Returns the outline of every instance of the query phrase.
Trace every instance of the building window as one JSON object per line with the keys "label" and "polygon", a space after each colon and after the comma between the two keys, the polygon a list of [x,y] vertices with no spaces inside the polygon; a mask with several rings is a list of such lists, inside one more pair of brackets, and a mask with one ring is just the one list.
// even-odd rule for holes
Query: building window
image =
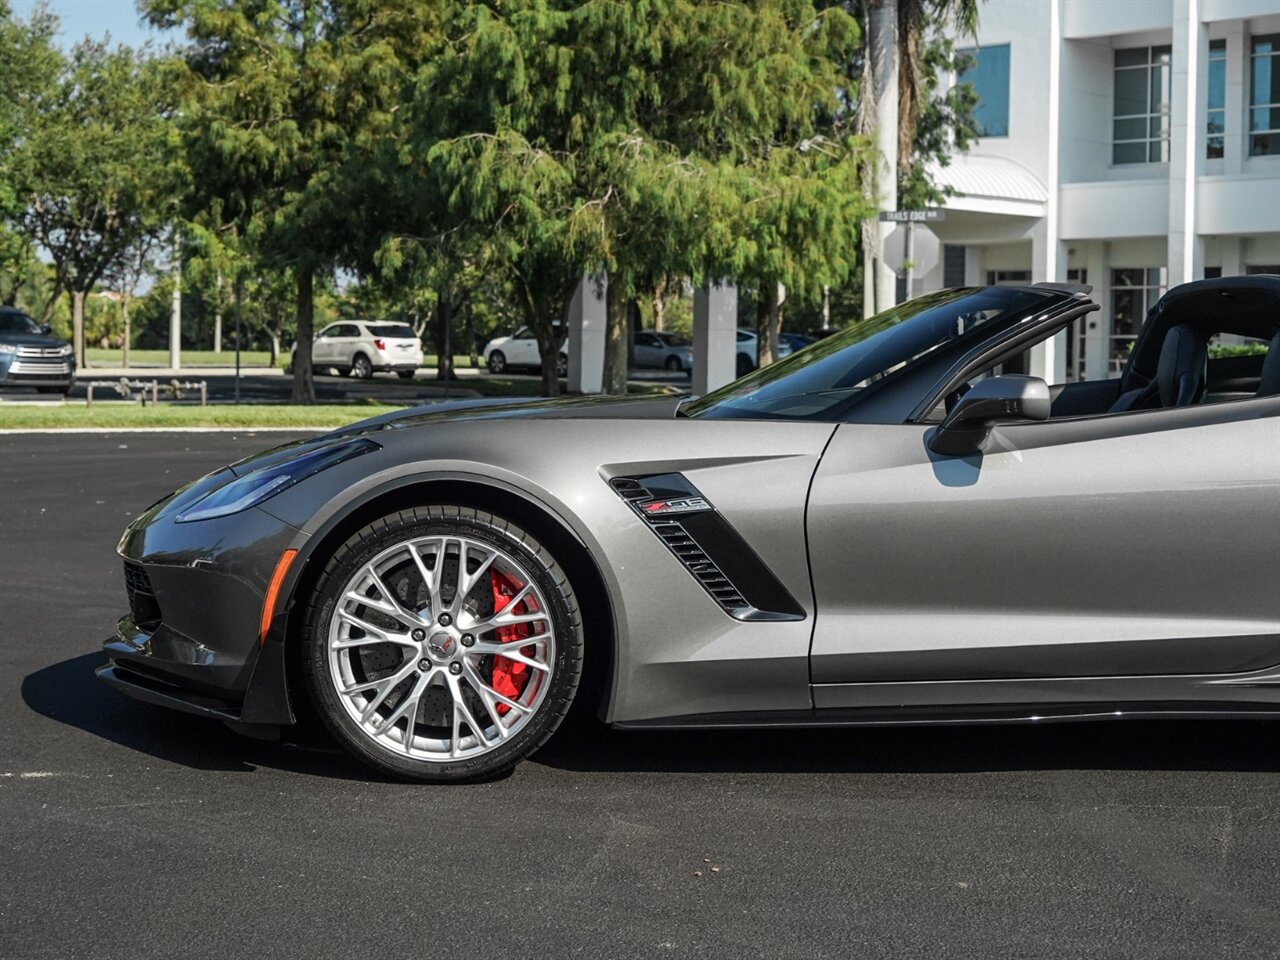
{"label": "building window", "polygon": [[1123,370],[1149,310],[1161,298],[1167,283],[1167,269],[1163,267],[1116,269],[1111,270],[1111,287],[1112,319],[1108,351],[1110,375],[1117,374]]}
{"label": "building window", "polygon": [[987,272],[987,286],[1010,285],[1021,285],[1031,283],[1031,270],[999,270]]}
{"label": "building window", "polygon": [[1250,155],[1280,155],[1280,33],[1252,38],[1250,112]]}
{"label": "building window", "polygon": [[1245,270],[1246,275],[1280,275],[1280,264],[1264,264],[1260,265],[1246,265]]}
{"label": "building window", "polygon": [[1210,159],[1224,157],[1226,63],[1226,40],[1215,40],[1210,42],[1208,64],[1206,130],[1206,157]]}
{"label": "building window", "polygon": [[1222,277],[1222,266],[1206,266],[1204,269],[1203,279],[1214,279]]}
{"label": "building window", "polygon": [[1010,73],[1010,44],[993,46],[967,49],[960,51],[968,57],[968,64],[959,72],[959,81],[970,85],[978,100],[973,116],[979,137],[1008,137]]}
{"label": "building window", "polygon": [[1171,50],[1169,46],[1115,50],[1113,128],[1113,164],[1168,162],[1170,153],[1170,108],[1172,88]]}

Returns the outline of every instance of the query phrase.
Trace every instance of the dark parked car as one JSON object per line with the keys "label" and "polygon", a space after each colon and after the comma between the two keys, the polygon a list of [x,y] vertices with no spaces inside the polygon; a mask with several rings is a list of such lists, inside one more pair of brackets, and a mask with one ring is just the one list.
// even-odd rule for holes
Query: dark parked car
{"label": "dark parked car", "polygon": [[[971,288],[924,294],[701,397],[573,398],[535,403],[480,400],[437,412],[405,410],[267,452],[212,473],[146,509],[120,539],[130,611],[107,644],[101,678],[135,697],[267,732],[313,706],[338,741],[357,758],[398,777],[442,781],[494,777],[538,749],[576,701],[618,727],[650,729],[1028,721],[1183,715],[1280,716],[1280,276],[1207,279],[1171,290],[1154,309],[1119,377],[1053,385],[1003,366],[1098,309],[1085,289],[1059,285]],[[1243,338],[1266,354],[1210,359],[1213,337]]]}
{"label": "dark parked car", "polygon": [[39,392],[67,394],[74,382],[75,362],[71,345],[50,335],[50,327],[38,323],[22,311],[12,307],[0,307],[0,386],[35,387]]}

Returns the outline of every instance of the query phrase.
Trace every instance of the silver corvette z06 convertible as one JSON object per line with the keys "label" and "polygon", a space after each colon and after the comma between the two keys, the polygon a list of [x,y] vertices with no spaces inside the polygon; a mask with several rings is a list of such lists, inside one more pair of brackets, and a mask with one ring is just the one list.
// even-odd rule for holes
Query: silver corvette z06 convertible
{"label": "silver corvette z06 convertible", "polygon": [[431,782],[492,778],[532,754],[576,704],[620,728],[983,722],[1197,714],[1242,717],[1280,713],[1280,276],[1198,281],[1172,290],[1153,308],[1118,377],[1052,385],[1025,373],[1030,348],[1092,318],[1088,288],[1065,285],[955,289],[925,295],[818,342],[706,396],[491,404],[401,412],[269,451],[207,475],[146,510],[120,539],[130,611],[108,642],[100,678],[130,695],[266,733],[315,712],[345,749],[386,774]]}

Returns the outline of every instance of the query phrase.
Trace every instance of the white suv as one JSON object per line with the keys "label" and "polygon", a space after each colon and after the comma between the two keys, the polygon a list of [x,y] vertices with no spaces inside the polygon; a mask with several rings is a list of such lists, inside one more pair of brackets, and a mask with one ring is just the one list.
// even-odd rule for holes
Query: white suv
{"label": "white suv", "polygon": [[423,362],[423,352],[420,339],[411,327],[405,324],[383,323],[364,321],[342,321],[327,326],[315,338],[312,349],[312,364],[315,369],[331,367],[361,379],[367,379],[376,371],[391,371],[406,379],[412,378]]}
{"label": "white suv", "polygon": [[[493,374],[501,374],[511,369],[538,370],[541,366],[541,358],[535,333],[525,325],[511,335],[492,339],[485,346],[483,356],[488,371]],[[557,377],[567,377],[568,360],[567,341],[562,345],[557,364]],[[559,332],[559,323],[555,327]]]}

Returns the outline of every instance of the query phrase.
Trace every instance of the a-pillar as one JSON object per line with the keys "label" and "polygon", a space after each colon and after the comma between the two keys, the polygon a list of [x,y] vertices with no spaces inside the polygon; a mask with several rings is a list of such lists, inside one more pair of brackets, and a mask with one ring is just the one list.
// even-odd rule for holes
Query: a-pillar
{"label": "a-pillar", "polygon": [[568,330],[568,367],[567,388],[570,393],[581,394],[601,393],[606,339],[607,316],[605,299],[607,278],[582,277],[571,298],[566,319]]}
{"label": "a-pillar", "polygon": [[695,394],[704,395],[736,379],[737,336],[737,288],[730,283],[722,282],[707,285],[695,290],[693,318],[693,366],[692,389]]}

